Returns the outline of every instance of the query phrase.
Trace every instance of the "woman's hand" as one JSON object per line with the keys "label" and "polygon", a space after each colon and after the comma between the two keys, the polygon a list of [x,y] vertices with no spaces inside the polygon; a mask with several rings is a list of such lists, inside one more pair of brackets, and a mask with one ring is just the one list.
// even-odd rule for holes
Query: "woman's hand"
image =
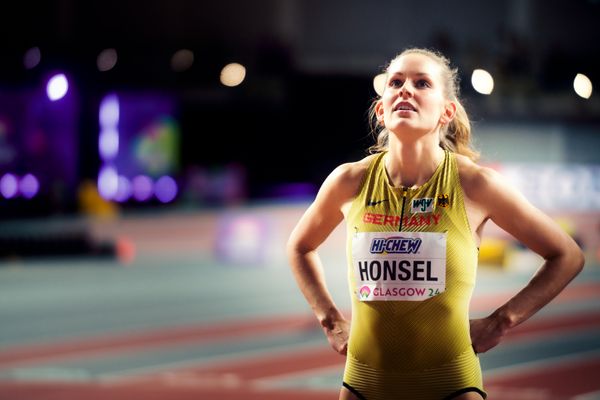
{"label": "woman's hand", "polygon": [[332,348],[337,352],[342,355],[347,355],[348,341],[350,328],[350,324],[348,320],[344,319],[340,319],[330,324],[324,324],[323,329]]}
{"label": "woman's hand", "polygon": [[493,348],[501,342],[507,331],[506,325],[499,322],[498,317],[493,314],[485,318],[470,320],[470,332],[473,349],[477,353],[483,353]]}

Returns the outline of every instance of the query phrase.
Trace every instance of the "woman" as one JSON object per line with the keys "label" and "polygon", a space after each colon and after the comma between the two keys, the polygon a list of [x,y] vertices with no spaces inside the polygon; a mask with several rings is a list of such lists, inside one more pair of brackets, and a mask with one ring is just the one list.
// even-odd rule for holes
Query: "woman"
{"label": "woman", "polygon": [[[574,241],[547,216],[534,207],[494,171],[476,164],[477,153],[470,148],[470,122],[457,97],[457,75],[443,56],[425,49],[408,49],[392,60],[386,71],[385,88],[370,110],[380,132],[373,154],[357,162],[340,165],[327,177],[313,202],[299,221],[288,241],[289,260],[300,289],[314,311],[332,347],[347,358],[340,398],[377,400],[404,399],[485,399],[478,354],[496,346],[510,329],[525,321],[555,297],[582,269],[584,261],[582,253]],[[478,249],[483,227],[489,219],[544,258],[545,262],[526,287],[486,318],[468,321],[468,307],[475,281]],[[351,324],[340,312],[327,289],[317,249],[342,220],[346,222],[350,288],[353,293]]]}

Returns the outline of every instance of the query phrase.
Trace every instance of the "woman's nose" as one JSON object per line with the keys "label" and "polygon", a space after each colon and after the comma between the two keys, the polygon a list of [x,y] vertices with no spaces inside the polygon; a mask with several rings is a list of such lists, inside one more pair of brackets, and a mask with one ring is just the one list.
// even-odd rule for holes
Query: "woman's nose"
{"label": "woman's nose", "polygon": [[412,91],[410,89],[408,82],[404,82],[400,89],[400,96],[404,98],[410,97],[412,95]]}

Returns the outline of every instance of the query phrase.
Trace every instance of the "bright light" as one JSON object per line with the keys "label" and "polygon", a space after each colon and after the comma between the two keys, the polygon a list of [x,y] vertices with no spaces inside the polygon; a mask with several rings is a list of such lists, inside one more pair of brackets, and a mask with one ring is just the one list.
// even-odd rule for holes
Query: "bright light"
{"label": "bright light", "polygon": [[473,88],[478,92],[482,94],[488,95],[492,93],[494,86],[494,81],[492,75],[488,72],[482,69],[475,69],[472,74],[471,81]]}
{"label": "bright light", "polygon": [[132,196],[132,189],[130,181],[124,176],[118,176],[118,187],[117,192],[114,197],[115,201],[122,202],[126,201]]}
{"label": "bright light", "polygon": [[101,51],[97,58],[97,67],[99,71],[104,72],[111,70],[116,64],[118,59],[116,50],[113,48],[109,48]]}
{"label": "bright light", "polygon": [[63,74],[58,74],[49,79],[46,90],[48,97],[51,101],[56,101],[64,97],[67,92],[69,87],[67,77]]}
{"label": "bright light", "polygon": [[234,87],[240,85],[244,81],[246,74],[246,69],[243,65],[236,63],[232,63],[225,66],[222,70],[220,76],[220,80],[223,85],[230,87]]}
{"label": "bright light", "polygon": [[114,167],[110,166],[105,166],[100,169],[98,180],[98,191],[101,196],[105,199],[109,200],[114,198],[117,192],[118,188],[118,176],[117,171]]}
{"label": "bright light", "polygon": [[143,175],[139,175],[134,178],[132,182],[133,190],[133,195],[136,200],[141,201],[145,201],[149,200],[153,193],[153,184],[152,180],[148,177]]}
{"label": "bright light", "polygon": [[174,53],[171,59],[171,67],[174,71],[178,72],[182,72],[190,68],[194,61],[194,56],[193,52],[187,49],[181,49]]}
{"label": "bright light", "polygon": [[117,156],[119,148],[119,132],[115,129],[107,128],[109,129],[104,129],[100,132],[99,141],[99,151],[102,159],[106,161],[113,159]]}
{"label": "bright light", "polygon": [[173,200],[177,193],[177,185],[175,181],[172,177],[168,176],[163,176],[156,181],[155,188],[155,194],[159,201],[163,203],[167,203]]}
{"label": "bright light", "polygon": [[578,73],[575,78],[573,84],[574,89],[577,95],[583,98],[588,99],[591,95],[593,90],[593,86],[591,81],[586,75]]}
{"label": "bright light", "polygon": [[18,191],[18,182],[16,176],[7,172],[0,180],[0,192],[4,197],[8,199],[12,198],[16,196]]}
{"label": "bright light", "polygon": [[380,96],[382,96],[385,87],[386,73],[381,73],[374,77],[373,82],[373,86],[376,93]]}
{"label": "bright light", "polygon": [[[106,162],[115,159],[119,153],[119,133],[118,129],[119,119],[119,99],[116,94],[109,94],[102,99],[98,113],[98,121],[100,124],[100,134],[98,137],[98,151],[102,160]],[[115,167],[108,165],[103,165],[98,174],[98,192],[104,199],[109,200],[115,199],[119,194],[119,175]]]}
{"label": "bright light", "polygon": [[23,60],[24,65],[26,69],[32,69],[38,65],[40,63],[41,59],[41,53],[39,48],[37,47],[33,47],[29,49],[28,49],[24,55]]}
{"label": "bright light", "polygon": [[118,124],[119,120],[119,102],[118,98],[116,94],[111,94],[104,97],[100,105],[99,114],[99,123],[102,128],[116,128]]}
{"label": "bright light", "polygon": [[[120,107],[118,98],[116,94],[109,94],[102,99],[99,109],[99,119],[100,131],[98,144],[99,154],[102,160],[106,161],[113,160],[118,155],[119,147],[119,134],[118,127],[120,112]],[[108,198],[114,198],[116,191],[116,186],[106,186],[115,191],[111,193]],[[115,177],[111,177],[111,182],[118,179]],[[116,182],[109,185],[116,185]]]}
{"label": "bright light", "polygon": [[19,184],[20,191],[25,198],[30,199],[34,197],[38,193],[39,189],[39,181],[34,175],[30,174],[25,174],[27,175],[23,176]]}

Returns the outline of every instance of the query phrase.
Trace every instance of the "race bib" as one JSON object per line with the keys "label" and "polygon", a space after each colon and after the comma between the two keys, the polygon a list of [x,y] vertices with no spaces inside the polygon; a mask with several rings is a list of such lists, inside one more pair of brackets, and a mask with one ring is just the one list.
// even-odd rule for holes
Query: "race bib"
{"label": "race bib", "polygon": [[354,275],[357,283],[356,294],[360,301],[422,301],[439,294],[445,292],[446,266],[446,233],[428,232],[361,232],[354,235],[352,244],[353,266]]}

